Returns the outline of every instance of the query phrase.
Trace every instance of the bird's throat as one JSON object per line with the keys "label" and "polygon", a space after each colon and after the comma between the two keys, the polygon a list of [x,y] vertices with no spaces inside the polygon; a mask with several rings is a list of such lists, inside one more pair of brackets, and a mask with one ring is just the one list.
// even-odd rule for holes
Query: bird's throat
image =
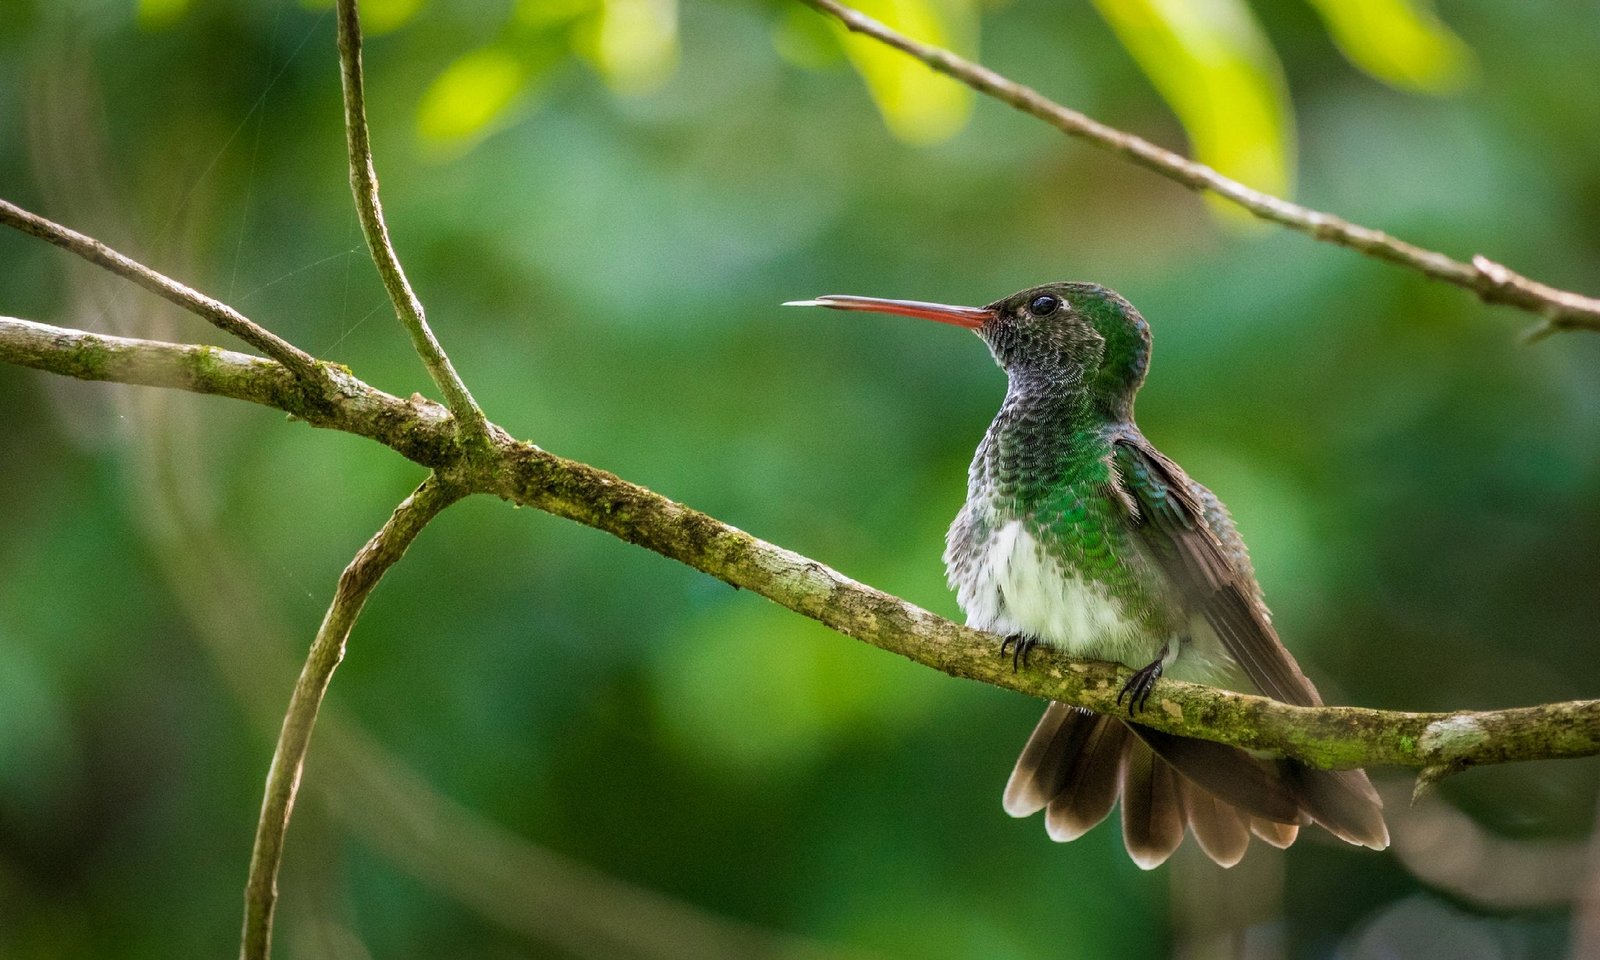
{"label": "bird's throat", "polygon": [[1042,386],[1014,383],[979,447],[972,467],[970,495],[976,497],[996,497],[1012,508],[1025,511],[1029,503],[1044,498],[1061,485],[1077,482],[1104,460],[1109,449],[1108,427],[1113,426],[1097,411],[1085,392],[1065,384]]}

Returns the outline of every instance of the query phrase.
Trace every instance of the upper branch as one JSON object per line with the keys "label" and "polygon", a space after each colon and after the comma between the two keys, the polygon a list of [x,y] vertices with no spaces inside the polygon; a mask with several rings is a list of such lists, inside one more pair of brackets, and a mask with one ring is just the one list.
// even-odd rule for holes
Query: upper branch
{"label": "upper branch", "polygon": [[1200,163],[1052,101],[1035,90],[941,48],[916,41],[835,0],[804,0],[807,4],[838,19],[849,30],[870,36],[925,63],[931,68],[1049,124],[1071,136],[1086,140],[1193,190],[1211,192],[1238,205],[1255,216],[1375,258],[1416,270],[1430,277],[1468,289],[1485,302],[1516,307],[1544,318],[1535,334],[1581,328],[1600,331],[1600,300],[1537,282],[1483,256],[1474,256],[1470,264],[1401,240],[1386,233],[1255,190]]}
{"label": "upper branch", "polygon": [[263,351],[309,383],[326,383],[326,377],[315,358],[250,320],[233,308],[121,254],[99,241],[0,199],[0,223],[56,245],[133,282],[176,305],[196,314],[214,325]]}
{"label": "upper branch", "polygon": [[465,434],[480,439],[488,436],[487,420],[426,322],[423,306],[413,290],[393,248],[382,211],[365,110],[361,33],[357,0],[337,0],[338,39],[351,184],[359,219],[372,257],[399,318],[411,337],[414,347]]}
{"label": "upper branch", "polygon": [[[314,423],[376,439],[418,463],[447,468],[465,491],[489,493],[600,529],[762,596],[857,639],[950,674],[1106,713],[1113,712],[1127,668],[1035,651],[1033,668],[1013,673],[1009,659],[996,656],[998,640],[848,578],[817,561],[801,556],[592,466],[565,459],[491,429],[492,446],[484,457],[460,463],[451,440],[453,424],[439,407],[423,400],[402,401],[340,371],[330,412],[309,410],[287,372],[277,363],[210,348],[101,336],[0,317],[0,360],[71,376],[218,393],[288,411]],[[1417,713],[1345,707],[1306,708],[1195,684],[1161,680],[1139,722],[1163,731],[1289,755],[1321,767],[1396,765],[1438,771],[1518,760],[1576,757],[1600,754],[1600,700],[1586,700],[1488,712]]]}
{"label": "upper branch", "polygon": [[290,700],[268,774],[264,800],[255,838],[245,896],[246,906],[241,949],[241,960],[263,960],[269,955],[272,916],[276,901],[276,883],[286,832],[315,721],[333,673],[344,655],[347,640],[367,598],[383,576],[401,558],[424,526],[466,492],[433,473],[397,507],[387,522],[358,552],[339,578],[336,592],[312,644]]}

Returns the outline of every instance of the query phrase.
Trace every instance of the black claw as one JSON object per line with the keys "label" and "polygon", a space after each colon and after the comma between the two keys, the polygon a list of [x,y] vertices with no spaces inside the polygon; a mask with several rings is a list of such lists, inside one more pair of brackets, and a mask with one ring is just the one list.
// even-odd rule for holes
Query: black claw
{"label": "black claw", "polygon": [[1028,660],[1030,652],[1039,642],[1037,638],[1023,633],[1013,633],[1003,638],[1000,652],[1003,657],[1008,647],[1012,649],[1013,667],[1014,672],[1028,666]]}
{"label": "black claw", "polygon": [[1158,659],[1135,672],[1124,685],[1118,695],[1117,704],[1121,705],[1125,696],[1128,698],[1128,711],[1131,716],[1143,711],[1150,697],[1156,682],[1162,675],[1164,668],[1163,659]]}

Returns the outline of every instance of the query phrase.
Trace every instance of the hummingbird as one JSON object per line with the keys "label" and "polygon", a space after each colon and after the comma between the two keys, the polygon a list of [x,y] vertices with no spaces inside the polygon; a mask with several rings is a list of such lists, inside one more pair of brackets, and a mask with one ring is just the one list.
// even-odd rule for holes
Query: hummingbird
{"label": "hummingbird", "polygon": [[1076,657],[1114,661],[1136,670],[1119,693],[1117,715],[1101,715],[1053,701],[1029,738],[1004,790],[1003,808],[1014,817],[1045,811],[1045,829],[1056,842],[1075,840],[1105,819],[1120,797],[1124,845],[1138,867],[1154,870],[1180,846],[1187,828],[1205,855],[1226,868],[1242,860],[1252,835],[1278,848],[1293,844],[1301,827],[1311,823],[1352,844],[1383,850],[1390,842],[1379,799],[1364,771],[1321,771],[1297,761],[1155,730],[1136,721],[1161,676],[1227,685],[1298,705],[1321,705],[1320,696],[1276,634],[1245,546],[1224,504],[1148,441],[1134,421],[1134,398],[1145,380],[1152,344],[1149,324],[1128,300],[1098,283],[1056,282],[1029,288],[982,307],[853,296],[828,296],[786,304],[910,316],[964,327],[980,336],[1008,378],[1007,392],[970,465],[966,501],[949,530],[944,558],[948,580],[971,627],[1000,634],[1017,670],[1037,644]]}

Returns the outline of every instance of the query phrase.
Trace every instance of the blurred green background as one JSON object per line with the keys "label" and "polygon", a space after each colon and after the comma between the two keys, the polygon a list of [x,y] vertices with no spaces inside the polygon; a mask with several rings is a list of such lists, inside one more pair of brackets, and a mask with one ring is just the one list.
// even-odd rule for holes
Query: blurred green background
{"label": "blurred green background", "polygon": [[[941,613],[958,615],[939,563],[944,528],[963,498],[966,461],[1003,393],[1003,378],[972,337],[912,321],[779,309],[780,301],[836,292],[980,303],[1045,279],[1094,279],[1125,293],[1153,323],[1157,354],[1139,414],[1148,435],[1233,507],[1283,634],[1331,701],[1408,709],[1489,708],[1594,695],[1600,684],[1600,338],[1576,333],[1522,346],[1526,317],[1347,252],[1243,222],[1175,186],[838,36],[810,10],[763,0],[388,0],[367,5],[369,106],[389,222],[436,329],[491,418],[550,450],[604,467]],[[1259,845],[1226,875],[1185,850],[1163,871],[1138,872],[1110,824],[1065,847],[1000,811],[1000,788],[1041,704],[900,661],[649,553],[541,514],[475,499],[445,513],[376,592],[334,683],[286,851],[279,957],[878,957],[882,958],[1553,957],[1600,949],[1600,918],[1571,905],[1600,886],[1594,761],[1518,765],[1466,773],[1411,809],[1406,776],[1381,773],[1397,845],[1379,855],[1310,832],[1286,855]],[[234,949],[246,865],[276,718],[341,567],[423,473],[383,448],[230,401],[0,371],[0,958],[224,956]],[[1097,117],[1200,155],[1255,183],[1459,256],[1480,252],[1555,284],[1600,291],[1600,8],[1592,3],[1354,3],[882,0],[868,7]],[[278,0],[9,0],[0,7],[0,195],[90,233],[239,307],[283,336],[402,396],[427,385],[366,258],[347,192],[332,21],[326,7]],[[0,234],[0,313],[103,331],[221,343],[214,331],[34,240]]]}

